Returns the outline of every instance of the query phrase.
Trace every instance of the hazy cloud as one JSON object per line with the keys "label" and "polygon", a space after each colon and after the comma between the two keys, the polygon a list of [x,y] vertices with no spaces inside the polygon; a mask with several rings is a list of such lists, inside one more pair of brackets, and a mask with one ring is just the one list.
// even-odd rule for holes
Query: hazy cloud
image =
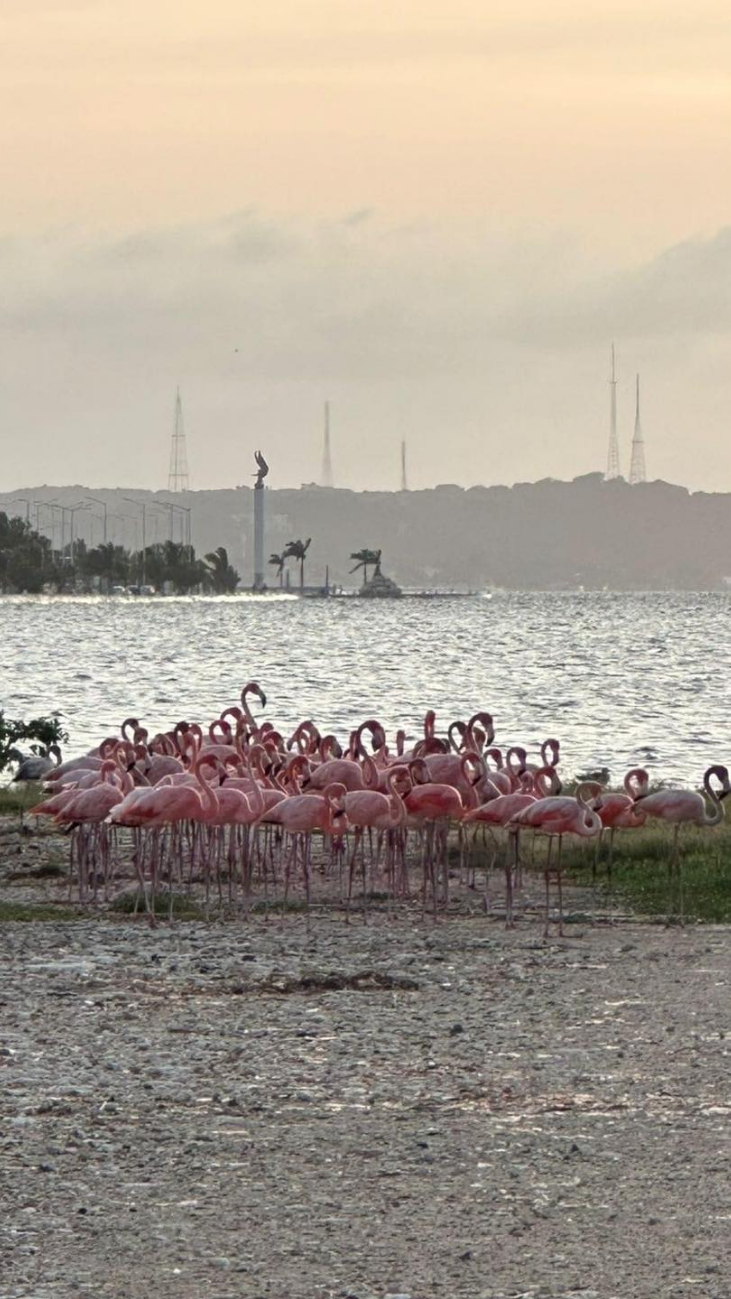
{"label": "hazy cloud", "polygon": [[[673,419],[672,438],[662,440],[668,478],[683,465],[678,384],[684,375],[689,394],[699,365],[716,366],[715,340],[731,333],[731,229],[666,250],[646,264],[630,267],[599,266],[579,243],[566,238],[510,244],[474,235],[456,242],[430,227],[391,227],[366,208],[329,223],[286,223],[249,210],[216,222],[103,236],[63,230],[37,240],[7,239],[1,243],[4,420],[16,435],[8,460],[14,482],[28,481],[37,470],[39,445],[46,449],[49,477],[82,478],[92,463],[97,481],[119,478],[119,446],[137,481],[146,481],[145,448],[153,431],[163,446],[171,389],[178,380],[192,399],[196,426],[204,433],[208,464],[198,466],[198,484],[239,481],[237,428],[268,429],[280,456],[279,481],[299,482],[316,472],[317,423],[322,399],[335,396],[343,432],[336,449],[340,479],[372,486],[384,480],[384,455],[402,432],[418,442],[424,480],[489,481],[540,476],[548,467],[547,436],[556,477],[603,465],[606,354],[612,337],[629,366],[648,370],[654,424]],[[711,444],[726,432],[728,415],[716,402],[706,433]],[[115,449],[97,441],[90,460],[87,439],[101,417]],[[589,418],[596,430],[592,446],[584,439]],[[445,435],[449,434],[450,468],[444,464]],[[309,428],[311,444],[296,431]]]}

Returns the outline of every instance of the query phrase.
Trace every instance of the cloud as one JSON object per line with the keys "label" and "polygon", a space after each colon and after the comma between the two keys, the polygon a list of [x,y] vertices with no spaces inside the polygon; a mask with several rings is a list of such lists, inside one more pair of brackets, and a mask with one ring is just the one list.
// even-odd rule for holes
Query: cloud
{"label": "cloud", "polygon": [[[731,331],[731,307],[724,291],[731,269],[731,230],[683,243],[635,267],[600,265],[579,241],[567,237],[509,243],[477,232],[447,239],[436,225],[392,226],[366,208],[326,222],[281,221],[250,209],[210,223],[106,234],[61,230],[38,239],[0,241],[2,386],[5,424],[16,432],[8,463],[21,482],[45,455],[51,466],[63,457],[73,480],[95,465],[95,482],[115,480],[120,446],[145,482],[150,432],[167,418],[170,394],[179,380],[195,404],[194,421],[212,429],[205,444],[208,481],[241,481],[237,465],[242,426],[258,437],[267,427],[285,482],[311,478],[312,448],[292,437],[330,395],[349,426],[350,447],[338,444],[339,472],[367,486],[382,480],[383,457],[402,430],[418,439],[425,480],[496,481],[575,473],[604,464],[606,355],[612,337],[619,343],[623,377],[639,367],[647,374],[648,429],[664,424],[665,476],[691,480],[697,464],[683,449],[689,426],[702,418],[696,387],[718,373],[718,345]],[[707,438],[726,446],[724,377],[707,398]],[[453,468],[443,468],[445,437]]]}
{"label": "cloud", "polygon": [[511,245],[474,237],[452,244],[435,229],[388,227],[366,207],[332,223],[296,224],[272,220],[250,210],[207,224],[94,237],[64,230],[36,241],[5,240],[0,249],[6,293],[0,320],[9,328],[75,337],[80,347],[102,349],[138,339],[140,346],[193,343],[212,332],[252,365],[271,373],[288,371],[393,377],[435,362],[456,371],[481,367],[480,350],[487,344],[560,349],[601,344],[613,336],[688,338],[724,334],[731,330],[731,229],[666,250],[649,262],[632,268],[597,268],[579,244],[566,239]]}

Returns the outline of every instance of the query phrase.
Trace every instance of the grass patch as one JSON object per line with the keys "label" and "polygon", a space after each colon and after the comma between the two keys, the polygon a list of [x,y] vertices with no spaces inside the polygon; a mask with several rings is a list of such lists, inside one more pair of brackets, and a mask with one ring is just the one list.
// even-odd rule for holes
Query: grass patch
{"label": "grass patch", "polygon": [[[615,837],[611,884],[613,894],[634,912],[662,918],[678,916],[681,910],[681,881],[669,869],[672,852],[672,832],[666,825],[616,833]],[[718,827],[682,827],[679,838],[682,882],[682,911],[687,919],[715,923],[731,923],[731,825]],[[566,869],[580,884],[592,884],[592,864],[595,847],[593,843],[585,846],[572,845],[563,852]],[[597,887],[605,891],[609,884],[607,874],[608,842],[604,841],[597,876]]]}
{"label": "grass patch", "polygon": [[[562,857],[565,880],[596,891],[603,897],[611,891],[612,901],[640,915],[665,920],[681,914],[680,880],[669,871],[673,848],[673,831],[668,825],[651,823],[641,829],[620,831],[615,833],[611,882],[608,877],[609,834],[605,831],[595,881],[593,875],[597,840],[579,840],[572,836],[565,836]],[[717,827],[681,826],[679,839],[682,881],[682,913],[687,920],[714,923],[731,923],[731,822]],[[488,836],[486,848],[479,837],[469,852],[469,864],[481,870],[497,850],[495,870],[503,869],[505,835],[497,833],[493,844]],[[530,832],[521,835],[521,854],[527,875],[542,873],[547,851],[547,839],[537,835],[533,849]]]}
{"label": "grass patch", "polygon": [[0,815],[11,815],[26,812],[37,803],[42,795],[41,784],[23,784],[13,785],[0,788]]}
{"label": "grass patch", "polygon": [[[183,920],[205,920],[205,912],[198,902],[188,895],[174,893],[172,901],[172,918]],[[110,910],[121,915],[145,915],[144,896],[138,891],[130,891],[117,896],[110,904]],[[170,894],[165,891],[154,894],[154,912],[162,918],[169,915],[171,906]],[[153,900],[151,895],[149,906],[153,907]]]}
{"label": "grass patch", "polygon": [[51,904],[15,903],[0,901],[0,923],[31,922],[51,922],[79,920],[85,918],[81,912],[67,906],[58,906]]}

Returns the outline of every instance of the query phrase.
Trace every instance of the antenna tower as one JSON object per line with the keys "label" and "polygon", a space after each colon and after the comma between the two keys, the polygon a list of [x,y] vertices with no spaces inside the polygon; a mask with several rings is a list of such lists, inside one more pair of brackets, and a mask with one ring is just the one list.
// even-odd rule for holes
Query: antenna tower
{"label": "antenna tower", "polygon": [[401,445],[401,491],[404,492],[408,490],[407,480],[406,457],[406,442],[402,440]]}
{"label": "antenna tower", "polygon": [[168,482],[168,491],[175,493],[183,492],[189,490],[189,478],[187,462],[186,441],[183,419],[182,404],[179,387],[176,391],[174,427],[172,435]]}
{"label": "antenna tower", "polygon": [[615,479],[621,477],[618,439],[617,432],[617,411],[616,392],[617,384],[615,370],[615,351],[614,344],[612,344],[611,353],[611,377],[609,381],[610,389],[610,426],[607,465],[605,480]]}
{"label": "antenna tower", "polygon": [[330,434],[330,413],[329,402],[326,400],[324,410],[324,435],[321,480],[321,486],[326,487],[333,487],[333,474],[331,457]]}
{"label": "antenna tower", "polygon": [[630,477],[630,484],[644,483],[646,479],[646,471],[644,449],[644,441],[640,417],[640,382],[638,373],[636,380],[636,412],[634,434],[632,443]]}

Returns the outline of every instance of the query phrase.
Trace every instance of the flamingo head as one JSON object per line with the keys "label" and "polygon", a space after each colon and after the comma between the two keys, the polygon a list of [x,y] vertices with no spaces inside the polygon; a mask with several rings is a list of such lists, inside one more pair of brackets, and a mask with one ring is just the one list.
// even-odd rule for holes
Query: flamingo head
{"label": "flamingo head", "polygon": [[431,779],[427,765],[423,758],[419,757],[413,759],[408,765],[408,769],[409,775],[413,784],[424,784],[429,783]]}
{"label": "flamingo head", "polygon": [[554,738],[547,738],[541,745],[541,757],[543,765],[555,767],[558,765],[560,758],[560,744],[558,740]]}
{"label": "flamingo head", "polygon": [[248,694],[253,694],[257,696],[261,702],[262,708],[266,708],[267,702],[266,695],[257,681],[250,681],[242,688],[241,695],[241,701],[242,707],[246,708],[246,698]]}
{"label": "flamingo head", "polygon": [[707,788],[710,788],[710,781],[714,777],[719,781],[720,787],[717,792],[717,796],[719,800],[723,800],[731,791],[731,786],[728,769],[724,765],[717,764],[709,768],[705,776],[705,783]]}
{"label": "flamingo head", "polygon": [[576,790],[576,797],[577,801],[594,810],[598,810],[602,805],[601,797],[603,792],[603,786],[597,781],[589,780],[580,782]]}
{"label": "flamingo head", "polygon": [[478,725],[484,729],[485,734],[484,743],[491,747],[495,737],[495,730],[492,715],[485,711],[477,711],[470,719],[467,724],[468,733],[472,731],[474,727]]}

